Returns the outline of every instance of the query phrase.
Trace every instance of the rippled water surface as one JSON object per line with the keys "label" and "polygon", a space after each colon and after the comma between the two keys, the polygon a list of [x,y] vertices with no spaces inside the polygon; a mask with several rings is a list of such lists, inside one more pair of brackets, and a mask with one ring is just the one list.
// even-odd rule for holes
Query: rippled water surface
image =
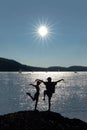
{"label": "rippled water surface", "polygon": [[[0,113],[1,115],[5,114],[22,110],[33,110],[35,102],[32,101],[29,96],[26,95],[26,92],[30,92],[33,96],[35,92],[35,88],[34,87],[29,85],[31,83],[35,84],[34,80],[38,78],[43,80],[46,81],[47,77],[50,76],[51,76],[53,81],[60,80],[58,79],[64,78],[65,82],[60,82],[56,85],[56,89],[55,94],[54,93],[52,98],[51,105],[52,103],[51,110],[52,111],[57,112],[63,115],[64,116],[71,118],[78,118],[82,120],[87,122],[87,72],[76,72],[78,73],[72,72],[25,72],[21,73],[15,72],[16,73],[10,72],[3,72],[5,73],[0,73]],[[43,92],[45,88],[45,87],[42,83],[40,86],[40,96],[38,106],[38,110],[42,111],[46,111],[48,108],[48,103],[47,96],[45,101],[43,101]]]}

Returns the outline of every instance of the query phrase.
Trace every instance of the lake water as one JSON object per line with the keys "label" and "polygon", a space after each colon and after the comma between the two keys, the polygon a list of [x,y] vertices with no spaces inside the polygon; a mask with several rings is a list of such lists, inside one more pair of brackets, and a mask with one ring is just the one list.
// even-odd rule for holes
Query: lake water
{"label": "lake water", "polygon": [[[38,78],[46,81],[47,77],[50,76],[51,76],[53,81],[60,80],[58,79],[64,78],[65,80],[65,82],[59,82],[56,86],[56,90],[54,94],[53,95],[51,103],[52,103],[51,110],[52,111],[57,112],[61,114],[66,117],[73,118],[78,118],[82,120],[87,122],[87,72],[76,72],[78,73],[72,72],[25,72],[21,73],[15,72],[0,72],[0,115],[6,114],[8,113],[20,111],[25,110],[33,110],[35,102],[34,103],[28,95],[26,95],[26,92],[30,92],[33,96],[35,92],[35,88],[34,87],[29,85],[31,83],[35,84],[34,80]],[[43,92],[45,88],[45,87],[42,83],[40,86],[40,96],[38,106],[38,110],[42,111],[46,111],[48,108],[48,103],[47,96],[45,101],[43,101]]]}

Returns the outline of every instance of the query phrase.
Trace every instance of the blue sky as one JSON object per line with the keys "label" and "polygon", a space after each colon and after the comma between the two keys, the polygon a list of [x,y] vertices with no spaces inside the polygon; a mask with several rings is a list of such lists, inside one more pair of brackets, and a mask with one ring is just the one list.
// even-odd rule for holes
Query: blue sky
{"label": "blue sky", "polygon": [[[87,0],[0,0],[0,57],[8,58],[9,59],[13,59],[21,63],[33,66],[39,66],[43,67],[54,66],[63,66],[80,65],[87,66],[87,13]],[[41,39],[38,33],[36,33],[36,30],[40,24],[45,24],[49,26],[49,33],[48,37]]]}

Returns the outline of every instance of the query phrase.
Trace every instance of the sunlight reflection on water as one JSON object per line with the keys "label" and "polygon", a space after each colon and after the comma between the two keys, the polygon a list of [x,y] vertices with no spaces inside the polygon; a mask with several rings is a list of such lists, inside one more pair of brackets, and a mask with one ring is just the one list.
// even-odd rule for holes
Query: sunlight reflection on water
{"label": "sunlight reflection on water", "polygon": [[[74,117],[79,118],[85,121],[87,121],[87,72],[80,72],[76,73],[72,72],[32,72],[14,73],[8,73],[3,72],[5,73],[0,73],[0,114],[3,114],[17,111],[22,110],[33,110],[34,108],[34,103],[30,98],[30,97],[26,95],[26,92],[30,92],[33,96],[35,92],[35,88],[29,85],[31,83],[35,83],[35,79],[41,79],[45,81],[46,81],[47,77],[51,76],[53,81],[54,81],[64,78],[65,82],[60,82],[56,85],[56,89],[55,94],[54,93],[52,99],[51,104],[52,102],[51,110],[57,112],[58,112],[63,115],[72,118]],[[40,87],[40,96],[38,106],[38,110],[44,110],[44,111],[48,109],[48,101],[46,96],[46,101],[43,101],[43,92],[45,88],[44,84],[41,84]]]}

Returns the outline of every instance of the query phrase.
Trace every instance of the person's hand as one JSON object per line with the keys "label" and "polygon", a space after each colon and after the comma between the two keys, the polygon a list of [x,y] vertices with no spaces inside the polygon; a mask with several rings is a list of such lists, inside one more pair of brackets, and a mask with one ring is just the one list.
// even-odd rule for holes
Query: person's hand
{"label": "person's hand", "polygon": [[39,79],[36,79],[35,82],[39,81]]}
{"label": "person's hand", "polygon": [[28,84],[31,85],[33,84]]}
{"label": "person's hand", "polygon": [[64,79],[61,80],[64,81]]}

